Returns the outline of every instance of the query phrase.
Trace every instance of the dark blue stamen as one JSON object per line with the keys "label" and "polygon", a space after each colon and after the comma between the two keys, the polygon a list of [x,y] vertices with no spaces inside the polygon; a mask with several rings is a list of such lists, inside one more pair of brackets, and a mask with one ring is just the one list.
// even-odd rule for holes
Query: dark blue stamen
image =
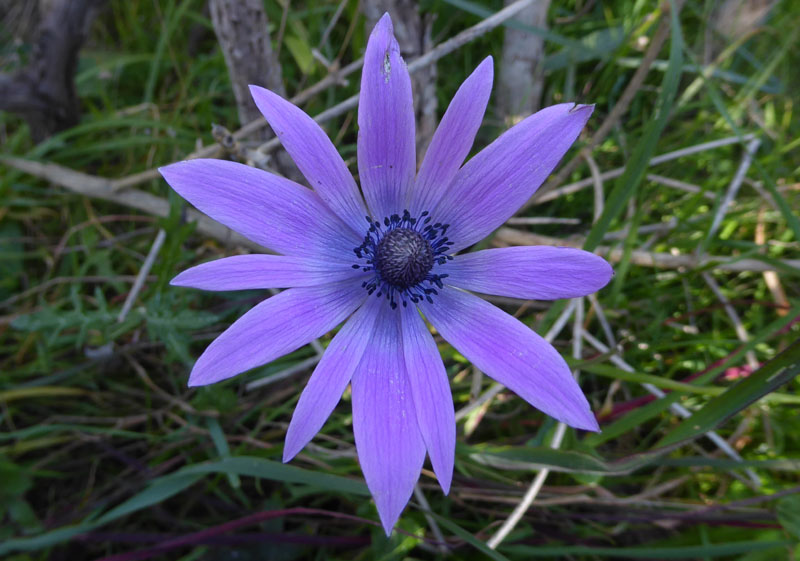
{"label": "dark blue stamen", "polygon": [[422,301],[433,302],[432,297],[438,294],[437,288],[443,289],[442,281],[448,274],[435,274],[431,272],[435,264],[443,265],[453,257],[447,254],[453,244],[445,235],[449,225],[437,222],[432,225],[428,210],[413,218],[407,209],[401,215],[395,214],[384,218],[382,223],[366,216],[369,227],[362,244],[353,250],[360,263],[351,266],[366,272],[374,272],[374,276],[362,284],[369,294],[387,298],[394,310],[399,300],[405,308],[409,301],[416,304]]}

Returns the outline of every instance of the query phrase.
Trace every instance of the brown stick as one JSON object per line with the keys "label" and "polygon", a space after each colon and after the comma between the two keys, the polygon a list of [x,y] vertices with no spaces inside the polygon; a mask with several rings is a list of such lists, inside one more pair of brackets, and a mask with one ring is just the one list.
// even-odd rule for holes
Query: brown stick
{"label": "brown stick", "polygon": [[215,32],[224,55],[237,105],[240,123],[245,124],[262,116],[252,100],[248,86],[252,84],[263,86],[285,97],[285,89],[282,81],[279,63],[272,49],[267,17],[262,0],[210,0],[209,7]]}
{"label": "brown stick", "polygon": [[[112,202],[156,216],[165,217],[169,214],[170,208],[169,202],[165,199],[140,190],[132,189],[121,191],[114,189],[113,181],[105,178],[86,174],[52,163],[45,164],[20,158],[0,155],[0,162],[10,167],[42,179],[50,181],[75,193]],[[227,245],[243,246],[263,253],[266,249],[193,209],[188,209],[186,213],[187,220],[197,222],[197,230],[203,234],[218,240]]]}
{"label": "brown stick", "polygon": [[[527,30],[508,27],[505,32],[502,55],[500,60],[499,85],[497,91],[499,108],[508,123],[512,124],[526,116],[537,111],[541,102],[544,80],[544,38]],[[526,25],[543,29],[547,29],[547,14],[551,0],[539,0],[519,13],[517,20]],[[510,0],[505,0],[506,5],[510,4]]]}
{"label": "brown stick", "polygon": [[78,123],[80,114],[80,105],[74,85],[74,75],[77,64],[78,52],[87,35],[89,27],[105,0],[60,0],[54,3],[49,13],[43,18],[28,66],[12,76],[0,75],[0,109],[20,113],[28,122],[33,139],[37,142],[61,130],[71,127]]}

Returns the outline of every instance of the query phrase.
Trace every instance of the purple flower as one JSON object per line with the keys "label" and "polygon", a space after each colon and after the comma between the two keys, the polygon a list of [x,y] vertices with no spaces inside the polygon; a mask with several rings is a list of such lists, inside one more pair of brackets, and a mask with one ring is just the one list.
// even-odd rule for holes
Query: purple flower
{"label": "purple flower", "polygon": [[327,135],[305,112],[265,88],[250,87],[256,103],[313,190],[246,165],[220,160],[190,160],[160,169],[165,179],[178,193],[207,215],[279,254],[233,256],[196,266],[178,275],[171,284],[210,290],[288,288],[251,309],[213,341],[197,361],[190,375],[190,386],[211,384],[272,361],[345,323],[332,340],[301,395],[286,436],[284,462],[294,457],[317,433],[338,402],[347,385],[351,383],[354,435],[361,466],[387,535],[407,503],[427,453],[444,493],[448,493],[453,472],[455,437],[454,409],[445,367],[421,313],[446,340],[477,367],[544,412],[578,429],[599,430],[587,401],[558,352],[523,323],[468,291],[526,299],[578,298],[604,287],[613,272],[600,257],[577,249],[546,247],[512,247],[455,255],[497,229],[536,191],[577,137],[594,107],[562,104],[543,109],[512,128],[462,166],[471,147],[489,99],[493,76],[492,57],[486,58],[458,89],[435,134],[417,174],[415,156],[415,127],[410,78],[394,37],[390,17],[385,14],[370,36],[365,55],[358,115],[358,164],[361,192]]}

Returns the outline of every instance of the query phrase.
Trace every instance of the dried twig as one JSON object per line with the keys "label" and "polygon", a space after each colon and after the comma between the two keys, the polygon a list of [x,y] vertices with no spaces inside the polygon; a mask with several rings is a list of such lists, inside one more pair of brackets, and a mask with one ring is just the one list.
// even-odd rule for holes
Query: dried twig
{"label": "dried twig", "polygon": [[[661,253],[638,250],[632,250],[630,257],[631,263],[641,266],[670,269],[710,268],[719,270],[734,271],[773,271],[777,269],[773,264],[755,259],[737,259],[736,257],[708,255],[700,256],[681,254]],[[560,239],[521,231],[513,228],[503,227],[498,230],[494,238],[496,245],[543,245],[579,248],[583,246],[583,238]],[[598,246],[595,251],[611,262],[620,262],[625,254],[623,249],[606,246]],[[800,259],[784,259],[779,261],[784,267],[800,269]]]}
{"label": "dried twig", "polygon": [[166,239],[166,233],[164,229],[159,229],[157,235],[135,280],[133,285],[126,298],[122,308],[117,318],[120,323],[124,321],[133,305],[155,261],[157,255]]}
{"label": "dried twig", "polygon": [[[133,189],[121,190],[115,189],[115,184],[113,180],[86,174],[52,163],[45,164],[21,158],[0,155],[0,162],[10,167],[51,182],[79,194],[112,202],[156,216],[165,217],[169,215],[170,207],[168,200],[143,191]],[[238,245],[258,251],[267,251],[266,249],[215,221],[192,209],[186,209],[186,220],[197,222],[197,229],[200,233],[230,245]]]}
{"label": "dried twig", "polygon": [[[750,337],[748,332],[735,309],[728,298],[724,294],[710,273],[705,272],[701,274],[705,281],[719,300],[729,318],[733,324],[737,336],[741,342],[745,343],[749,342]],[[746,361],[751,369],[756,370],[760,365],[754,351],[750,350],[745,353]]]}
{"label": "dried twig", "polygon": [[[653,166],[704,151],[751,140],[756,136],[752,134],[748,134],[741,137],[729,137],[699,144],[656,156],[649,161],[648,165]],[[535,200],[536,204],[547,202],[568,194],[574,193],[593,185],[594,178],[590,177],[543,193],[536,192]],[[647,175],[648,179],[673,187],[694,192],[699,192],[699,188],[695,191],[694,186],[686,186],[690,184],[677,185],[674,180],[665,181],[661,176]],[[604,181],[619,177],[624,173],[625,167],[620,167],[600,174],[600,179]],[[715,199],[714,194],[707,194],[708,198]]]}
{"label": "dried twig", "polygon": [[570,218],[544,217],[512,217],[507,222],[507,224],[514,225],[546,225],[555,224],[578,225],[581,223],[580,219]]}
{"label": "dried twig", "polygon": [[[707,235],[707,239],[711,239],[716,232],[724,217],[727,211],[729,206],[735,197],[752,162],[754,156],[760,144],[760,140],[756,138],[749,142],[739,167],[726,192],[714,216],[711,226]],[[703,247],[702,243],[699,248]]]}
{"label": "dried twig", "polygon": [[430,513],[431,509],[429,504],[419,484],[415,484],[413,493],[422,510],[424,516],[436,540],[440,544],[435,548],[441,553],[447,554],[449,550],[446,541],[436,521]]}
{"label": "dried twig", "polygon": [[[135,282],[137,277],[130,275],[104,276],[99,275],[91,275],[87,276],[65,276],[53,278],[22,292],[16,294],[8,298],[0,303],[0,308],[8,307],[28,297],[60,284],[81,283],[93,283],[106,284],[116,282]],[[146,277],[146,280],[155,280],[155,277]]]}
{"label": "dried twig", "polygon": [[602,215],[604,208],[604,192],[603,181],[600,172],[599,167],[592,156],[588,152],[583,154],[583,156],[589,166],[593,183],[594,200],[593,209],[593,223],[595,223]]}

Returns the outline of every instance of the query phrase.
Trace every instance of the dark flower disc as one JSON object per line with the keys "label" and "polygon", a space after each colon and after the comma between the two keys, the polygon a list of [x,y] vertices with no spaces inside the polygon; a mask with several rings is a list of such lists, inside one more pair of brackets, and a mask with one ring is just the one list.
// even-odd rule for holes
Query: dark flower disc
{"label": "dark flower disc", "polygon": [[402,290],[415,285],[424,280],[434,265],[434,252],[429,242],[417,231],[405,228],[400,228],[388,232],[381,240],[378,245],[376,259],[377,270],[383,279],[387,282]]}

